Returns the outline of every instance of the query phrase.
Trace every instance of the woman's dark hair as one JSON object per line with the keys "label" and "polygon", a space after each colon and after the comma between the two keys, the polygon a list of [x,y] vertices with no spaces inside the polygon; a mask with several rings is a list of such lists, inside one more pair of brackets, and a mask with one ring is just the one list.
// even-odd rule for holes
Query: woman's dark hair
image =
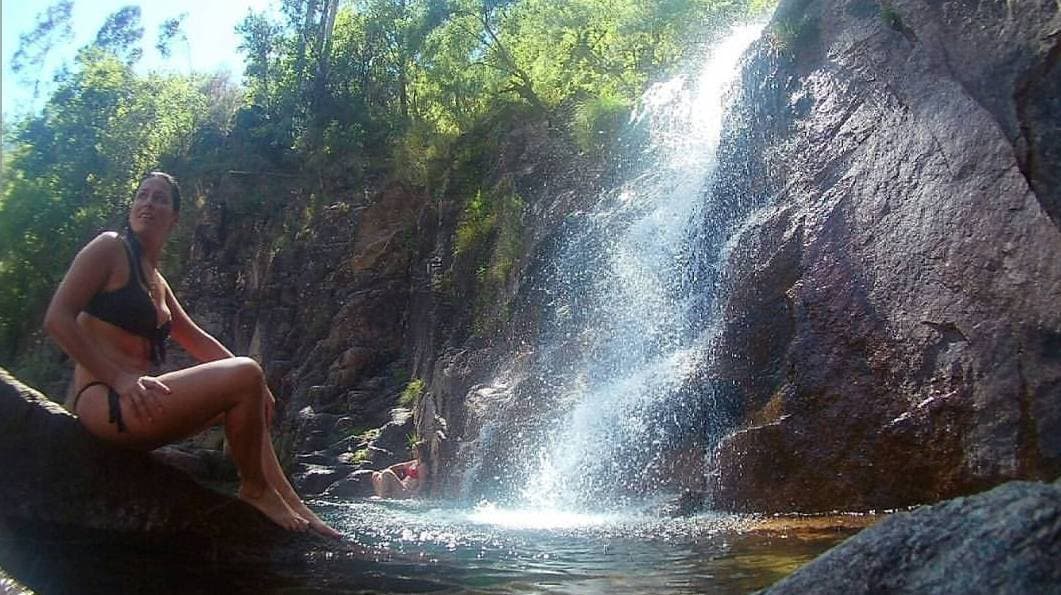
{"label": "woman's dark hair", "polygon": [[[158,178],[162,179],[169,185],[171,194],[171,202],[174,212],[179,212],[180,208],[181,198],[180,188],[176,178],[167,173],[159,171],[153,171],[146,174],[140,179],[140,185],[146,180],[152,178]],[[139,262],[142,251],[142,249],[139,239],[132,230],[131,226],[126,222],[125,235],[128,238],[130,246],[135,258],[135,262]]]}
{"label": "woman's dark hair", "polygon": [[171,201],[174,212],[180,212],[181,194],[179,184],[173,176],[167,173],[159,171],[152,171],[143,176],[140,181],[141,184],[148,179],[153,178],[158,178],[162,179],[169,185],[171,193]]}

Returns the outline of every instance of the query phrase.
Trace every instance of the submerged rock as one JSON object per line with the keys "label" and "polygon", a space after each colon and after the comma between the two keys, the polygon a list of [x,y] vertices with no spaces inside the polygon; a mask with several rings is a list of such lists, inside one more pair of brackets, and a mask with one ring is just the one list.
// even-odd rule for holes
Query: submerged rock
{"label": "submerged rock", "polygon": [[984,493],[890,516],[832,549],[766,591],[771,595],[817,593],[1057,593],[1061,588],[1061,484],[1011,482]]}

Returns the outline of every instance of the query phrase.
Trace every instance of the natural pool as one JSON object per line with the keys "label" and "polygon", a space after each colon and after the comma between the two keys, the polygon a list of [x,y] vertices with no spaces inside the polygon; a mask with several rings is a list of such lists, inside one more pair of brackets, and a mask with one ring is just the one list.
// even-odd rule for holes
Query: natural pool
{"label": "natural pool", "polygon": [[[511,593],[746,593],[768,586],[877,519],[867,515],[844,515],[805,517],[762,517],[710,513],[684,518],[662,518],[656,515],[632,513],[586,514],[536,510],[509,510],[486,504],[469,509],[440,506],[436,503],[370,500],[341,503],[317,503],[318,509],[354,542],[375,553],[380,574],[411,582],[406,588],[454,592]],[[313,592],[315,587],[309,584],[285,592]]]}
{"label": "natural pool", "polygon": [[410,501],[358,500],[345,502],[314,502],[315,509],[345,533],[349,541],[369,553],[364,557],[317,554],[298,567],[274,570],[225,566],[191,567],[158,555],[94,543],[92,539],[26,542],[10,541],[5,546],[20,549],[16,566],[6,570],[38,593],[376,593],[429,592],[456,593],[748,593],[768,586],[877,519],[866,515],[770,517],[708,513],[686,518],[664,518],[648,513],[583,514],[536,510],[508,510],[486,504],[471,508]]}

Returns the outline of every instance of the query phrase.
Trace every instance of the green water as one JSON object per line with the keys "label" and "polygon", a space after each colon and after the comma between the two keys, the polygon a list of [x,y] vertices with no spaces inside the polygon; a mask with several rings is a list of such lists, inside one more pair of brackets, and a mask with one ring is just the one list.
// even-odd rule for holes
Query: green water
{"label": "green water", "polygon": [[317,553],[296,568],[242,568],[234,565],[188,566],[159,554],[134,551],[127,547],[105,546],[88,539],[55,541],[0,539],[8,574],[38,593],[279,593],[287,594],[440,592],[447,593],[746,593],[767,587],[874,520],[864,516],[800,517],[764,517],[712,514],[676,519],[634,513],[584,514],[537,510],[508,510],[488,505],[466,508],[425,502],[363,500],[347,502],[314,502],[314,508],[344,533],[347,540],[369,552],[364,558]]}

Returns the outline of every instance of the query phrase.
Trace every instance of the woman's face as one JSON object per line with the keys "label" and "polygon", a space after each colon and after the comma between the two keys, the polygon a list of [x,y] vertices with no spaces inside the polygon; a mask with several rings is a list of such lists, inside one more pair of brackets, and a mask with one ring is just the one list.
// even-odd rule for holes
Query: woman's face
{"label": "woman's face", "polygon": [[171,189],[168,183],[164,179],[157,177],[151,177],[143,180],[136,193],[129,214],[129,223],[131,228],[137,235],[152,234],[167,234],[177,222],[177,213],[173,206]]}

